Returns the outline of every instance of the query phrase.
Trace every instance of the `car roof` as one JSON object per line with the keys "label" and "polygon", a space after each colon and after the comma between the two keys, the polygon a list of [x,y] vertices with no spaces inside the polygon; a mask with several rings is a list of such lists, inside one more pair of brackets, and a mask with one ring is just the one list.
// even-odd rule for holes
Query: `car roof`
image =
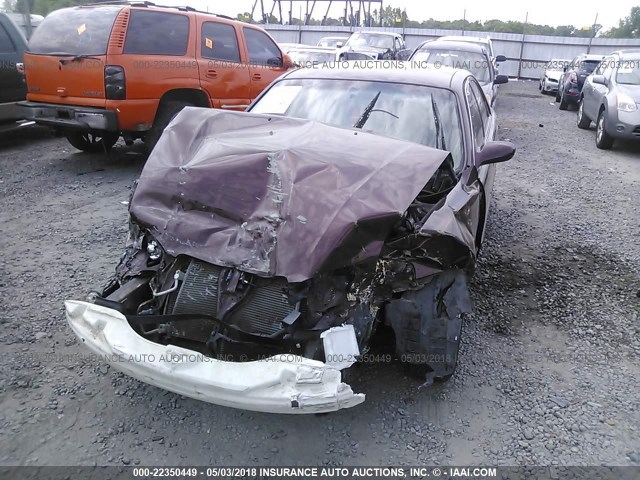
{"label": "car roof", "polygon": [[325,66],[313,68],[296,69],[284,74],[280,79],[302,79],[306,78],[321,79],[357,80],[378,81],[396,83],[414,84],[442,88],[453,88],[453,84],[461,82],[467,77],[472,75],[467,70],[455,69],[448,67],[433,68],[429,67],[417,68],[413,67],[411,62],[389,61],[374,61],[372,66],[372,60],[356,60],[329,64],[332,68]]}
{"label": "car roof", "polygon": [[456,41],[452,41],[437,39],[438,40],[423,42],[416,50],[429,49],[449,50],[462,51],[466,51],[476,53],[484,53],[487,51],[482,47],[473,43],[468,43]]}
{"label": "car roof", "polygon": [[605,55],[595,54],[582,54],[577,57],[580,59],[588,61],[597,60],[599,61],[603,59]]}
{"label": "car roof", "polygon": [[337,51],[336,50],[332,48],[324,47],[313,46],[299,45],[301,46],[296,46],[290,49],[290,51],[310,51],[321,52],[334,53]]}
{"label": "car roof", "polygon": [[401,36],[398,34],[393,32],[375,31],[368,31],[364,30],[366,31],[361,31],[353,32],[353,34],[358,34],[362,33],[371,34],[381,35],[396,36]]}
{"label": "car roof", "polygon": [[630,60],[635,60],[640,59],[640,49],[627,49],[625,50],[613,51],[611,55],[619,55],[621,59]]}
{"label": "car roof", "polygon": [[489,43],[492,38],[488,37],[462,36],[450,35],[448,36],[442,36],[437,40],[446,40],[460,42],[458,41],[476,42],[480,41],[485,43]]}
{"label": "car roof", "polygon": [[329,39],[344,39],[349,37],[347,36],[325,36],[320,39],[320,40]]}

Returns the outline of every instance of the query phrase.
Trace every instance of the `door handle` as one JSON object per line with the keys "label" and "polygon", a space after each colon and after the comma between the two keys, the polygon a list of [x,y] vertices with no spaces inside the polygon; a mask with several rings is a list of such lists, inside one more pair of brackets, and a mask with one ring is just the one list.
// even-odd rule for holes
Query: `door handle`
{"label": "door handle", "polygon": [[206,76],[209,78],[217,78],[217,71],[213,69],[209,69],[208,71],[207,69]]}
{"label": "door handle", "polygon": [[252,76],[252,80],[261,80],[261,74],[257,73],[254,73]]}

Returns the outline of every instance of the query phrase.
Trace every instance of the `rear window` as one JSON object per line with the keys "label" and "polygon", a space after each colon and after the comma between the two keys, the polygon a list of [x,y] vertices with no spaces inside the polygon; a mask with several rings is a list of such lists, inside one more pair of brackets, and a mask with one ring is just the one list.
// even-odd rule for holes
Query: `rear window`
{"label": "rear window", "polygon": [[594,61],[585,61],[581,63],[580,67],[584,72],[588,74],[592,73],[599,64],[601,60],[596,60]]}
{"label": "rear window", "polygon": [[105,7],[81,8],[68,8],[54,11],[45,18],[35,31],[28,44],[28,51],[37,54],[66,55],[101,55],[106,54],[109,36],[115,19],[122,7],[118,6],[103,6]]}
{"label": "rear window", "polygon": [[189,33],[189,19],[185,15],[161,12],[137,10],[132,10],[125,42],[123,53],[128,54],[160,55],[181,56],[186,53]]}

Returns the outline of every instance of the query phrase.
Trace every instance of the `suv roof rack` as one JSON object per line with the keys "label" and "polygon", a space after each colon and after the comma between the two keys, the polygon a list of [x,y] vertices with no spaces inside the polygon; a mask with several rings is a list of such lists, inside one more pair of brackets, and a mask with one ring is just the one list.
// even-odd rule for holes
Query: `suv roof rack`
{"label": "suv roof rack", "polygon": [[83,4],[78,6],[89,6],[128,5],[138,7],[156,7],[161,8],[176,9],[180,11],[200,13],[211,15],[230,20],[238,20],[229,16],[195,9],[195,8],[188,6],[176,6],[158,5],[152,2],[146,1],[108,0],[101,2],[96,2]]}

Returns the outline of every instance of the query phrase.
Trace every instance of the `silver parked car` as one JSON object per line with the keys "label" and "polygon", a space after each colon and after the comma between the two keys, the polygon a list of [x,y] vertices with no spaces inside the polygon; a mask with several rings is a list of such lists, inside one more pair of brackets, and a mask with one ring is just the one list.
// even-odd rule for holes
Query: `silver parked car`
{"label": "silver parked car", "polygon": [[543,94],[550,92],[557,92],[558,88],[559,80],[570,61],[565,59],[553,59],[544,65],[544,66],[540,76],[539,89]]}
{"label": "silver parked car", "polygon": [[578,128],[588,129],[592,121],[596,121],[596,146],[601,149],[608,149],[612,147],[616,138],[640,140],[640,50],[632,51],[618,51],[606,56],[591,75],[587,77],[581,92],[580,101],[577,117]]}

